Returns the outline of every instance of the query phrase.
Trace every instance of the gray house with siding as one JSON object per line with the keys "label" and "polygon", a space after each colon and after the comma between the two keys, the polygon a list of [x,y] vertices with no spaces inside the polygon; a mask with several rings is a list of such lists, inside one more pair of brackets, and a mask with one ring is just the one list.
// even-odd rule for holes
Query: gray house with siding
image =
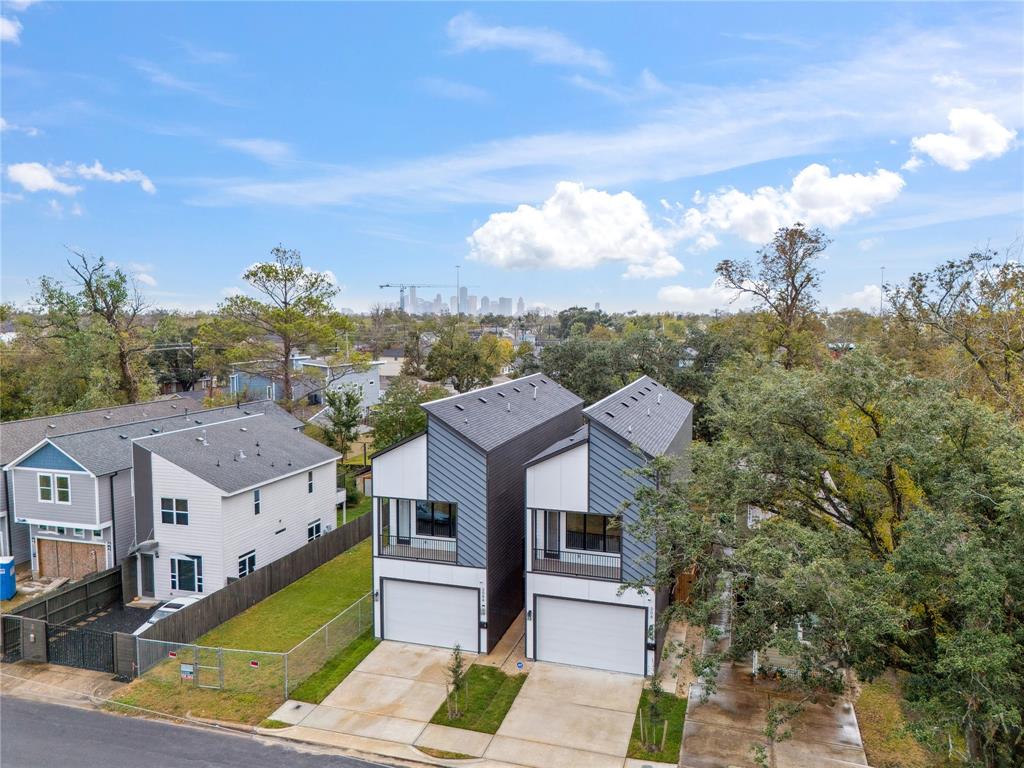
{"label": "gray house with siding", "polygon": [[[654,592],[654,542],[637,537],[632,529],[638,518],[634,501],[637,490],[654,481],[640,471],[656,457],[676,457],[685,471],[692,433],[692,404],[645,375],[583,411],[587,424],[570,436],[550,446],[527,462],[526,475],[526,654],[528,658],[644,675],[655,672],[662,638],[657,630],[659,613],[667,604],[668,594]],[[626,583],[652,585],[643,589],[622,587]]]}
{"label": "gray house with siding", "polygon": [[189,401],[175,401],[174,414],[43,437],[4,467],[15,525],[26,533],[29,558],[34,574],[75,579],[119,564],[139,541],[136,529],[132,444],[134,439],[237,419],[253,413],[263,413],[292,427],[302,424],[272,403],[249,403],[245,409],[235,406],[191,411],[182,405]]}
{"label": "gray house with siding", "polygon": [[382,638],[482,652],[490,651],[522,610],[524,595],[523,547],[524,541],[524,462],[550,443],[572,434],[582,424],[582,400],[541,373],[427,403],[427,430],[380,452],[373,457],[375,634]]}

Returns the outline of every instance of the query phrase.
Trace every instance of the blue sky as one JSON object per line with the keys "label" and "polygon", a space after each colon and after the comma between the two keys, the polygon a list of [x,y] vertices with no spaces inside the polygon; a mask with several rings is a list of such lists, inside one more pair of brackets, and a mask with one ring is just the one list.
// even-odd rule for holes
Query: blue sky
{"label": "blue sky", "polygon": [[301,250],[308,266],[333,272],[343,289],[338,305],[360,309],[398,297],[379,282],[452,283],[457,264],[474,294],[519,296],[551,308],[600,302],[605,309],[700,310],[727,305],[729,295],[714,282],[713,266],[721,259],[748,257],[775,227],[799,219],[822,226],[834,240],[824,265],[823,297],[828,306],[876,306],[882,266],[889,282],[987,244],[1002,249],[1022,235],[1024,184],[1020,132],[1024,124],[1024,6],[1017,4],[599,4],[62,3],[21,1],[2,4],[2,290],[4,299],[24,303],[38,274],[64,275],[65,243],[131,269],[152,304],[176,308],[210,307],[242,286],[239,273],[279,243]]}

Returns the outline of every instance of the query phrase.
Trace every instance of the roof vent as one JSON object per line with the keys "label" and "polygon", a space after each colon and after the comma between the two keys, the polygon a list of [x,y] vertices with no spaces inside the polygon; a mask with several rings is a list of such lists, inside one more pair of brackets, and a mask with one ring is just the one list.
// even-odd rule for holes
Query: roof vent
{"label": "roof vent", "polygon": [[154,427],[150,429],[153,434],[158,433],[162,430],[158,427]]}
{"label": "roof vent", "polygon": [[121,434],[119,435],[120,439],[128,439],[128,435],[124,434]]}
{"label": "roof vent", "polygon": [[533,395],[533,399],[536,400],[537,398],[537,394],[538,390],[534,384]]}
{"label": "roof vent", "polygon": [[506,404],[507,408],[507,412],[511,413],[511,403],[509,402]]}
{"label": "roof vent", "polygon": [[465,409],[463,408],[465,407],[460,404],[455,404],[455,408],[460,411],[464,411]]}
{"label": "roof vent", "polygon": [[514,386],[513,389],[515,392],[520,393],[521,391],[522,390],[518,387]]}
{"label": "roof vent", "polygon": [[177,405],[172,403],[170,407],[173,409],[177,409]]}
{"label": "roof vent", "polygon": [[488,402],[484,397],[480,396],[478,396],[478,400],[482,403],[486,403],[485,404]]}
{"label": "roof vent", "polygon": [[244,426],[240,428],[240,431],[244,432],[248,432],[247,427],[244,427]]}
{"label": "roof vent", "polygon": [[630,407],[630,404],[624,401],[620,404],[628,409]]}
{"label": "roof vent", "polygon": [[104,417],[102,417],[106,420],[110,420],[112,418],[111,414],[107,413],[109,414],[104,415]]}
{"label": "roof vent", "polygon": [[651,415],[651,410],[649,406],[647,409],[647,416],[650,417]]}
{"label": "roof vent", "polygon": [[505,393],[501,392],[497,392],[498,396],[504,398],[506,397]]}
{"label": "roof vent", "polygon": [[48,426],[48,428],[52,429],[56,428],[56,424],[54,423],[49,423]]}
{"label": "roof vent", "polygon": [[611,418],[614,418],[615,416],[616,415],[609,411],[604,411],[605,415]]}

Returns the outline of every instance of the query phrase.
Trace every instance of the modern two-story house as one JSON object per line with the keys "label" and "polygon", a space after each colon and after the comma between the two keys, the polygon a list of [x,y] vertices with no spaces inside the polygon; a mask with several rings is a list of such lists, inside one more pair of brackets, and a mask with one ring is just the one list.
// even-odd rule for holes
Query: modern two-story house
{"label": "modern two-story house", "polygon": [[[526,656],[531,659],[645,675],[655,672],[661,640],[656,631],[658,614],[667,604],[668,592],[654,593],[654,542],[638,539],[631,530],[637,512],[631,504],[640,485],[654,482],[638,471],[656,456],[687,457],[692,434],[692,404],[646,375],[584,410],[586,425],[528,460],[526,468]],[[623,583],[644,583],[648,578],[653,586],[623,588]]]}
{"label": "modern two-story house", "polygon": [[377,453],[373,458],[374,524],[373,582],[375,635],[381,638],[481,652],[490,651],[522,610],[524,597],[523,550],[524,540],[525,462],[548,445],[575,432],[582,422],[581,399],[540,373],[519,379],[426,403],[427,430]]}
{"label": "modern two-story house", "polygon": [[337,452],[293,429],[287,419],[263,412],[174,431],[167,430],[136,438],[131,444],[135,499],[133,527],[140,542],[132,549],[137,561],[138,590],[142,596],[164,599],[180,595],[210,593],[293,551],[332,529],[335,522],[336,470]]}

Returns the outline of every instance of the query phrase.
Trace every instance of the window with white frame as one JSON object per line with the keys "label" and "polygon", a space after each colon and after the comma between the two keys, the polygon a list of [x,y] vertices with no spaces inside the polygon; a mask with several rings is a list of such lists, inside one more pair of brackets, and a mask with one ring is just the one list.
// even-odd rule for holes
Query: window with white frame
{"label": "window with white frame", "polygon": [[189,519],[188,500],[165,497],[161,498],[161,521],[165,524],[188,525]]}
{"label": "window with white frame", "polygon": [[170,581],[171,589],[184,591],[203,592],[202,557],[198,556],[185,555],[170,558]]}
{"label": "window with white frame", "polygon": [[41,502],[53,502],[53,477],[48,474],[40,474],[37,476],[38,490],[38,500]]}
{"label": "window with white frame", "polygon": [[73,528],[73,535],[77,538],[85,538],[85,530],[81,528]]}
{"label": "window with white frame", "polygon": [[92,536],[95,538],[102,538],[103,533],[101,529],[94,529],[92,532]]}
{"label": "window with white frame", "polygon": [[308,471],[307,476],[307,493],[313,493],[314,486],[313,475],[313,471]]}
{"label": "window with white frame", "polygon": [[66,475],[55,475],[54,478],[56,489],[56,499],[57,503],[70,504],[70,476]]}
{"label": "window with white frame", "polygon": [[318,519],[307,524],[307,541],[312,541],[318,538],[322,535],[321,520]]}
{"label": "window with white frame", "polygon": [[238,557],[238,576],[241,578],[256,570],[256,561],[255,550],[252,550]]}
{"label": "window with white frame", "polygon": [[261,512],[261,489],[255,489],[253,492],[253,509],[254,515],[259,515]]}

